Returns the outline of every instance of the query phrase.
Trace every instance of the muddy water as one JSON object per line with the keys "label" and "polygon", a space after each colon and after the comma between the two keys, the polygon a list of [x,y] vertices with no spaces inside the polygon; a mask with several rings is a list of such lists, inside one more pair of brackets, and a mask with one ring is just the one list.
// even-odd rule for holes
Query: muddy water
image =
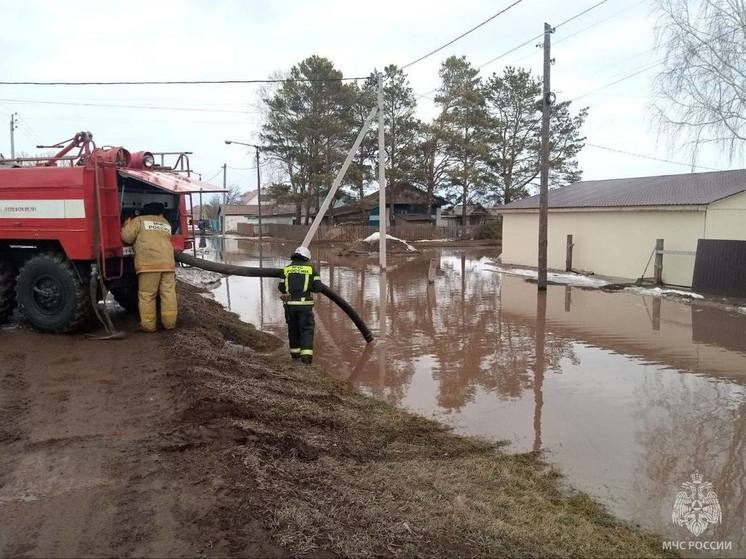
{"label": "muddy water", "polygon": [[[382,278],[373,262],[343,262],[328,251],[313,252],[322,261],[321,278],[356,307],[376,333],[377,343],[367,349],[351,322],[326,299],[317,303],[316,359],[333,374],[356,384],[365,392],[453,426],[459,432],[508,442],[510,452],[540,451],[564,473],[570,485],[593,495],[619,516],[676,541],[731,541],[731,552],[685,552],[689,556],[746,556],[746,315],[625,292],[611,294],[563,286],[550,286],[545,296],[537,296],[536,286],[517,277],[495,272],[488,263],[497,255],[491,250],[430,249],[419,258],[393,260],[396,267]],[[284,337],[286,331],[275,279],[229,278],[214,291],[217,299],[249,321]],[[714,488],[722,511],[722,523],[697,538],[671,521],[676,494],[697,469]],[[218,258],[235,264],[258,265],[255,242],[230,240]],[[265,266],[282,266],[292,245],[264,245]],[[434,284],[427,282],[428,258],[434,258],[438,266]]]}

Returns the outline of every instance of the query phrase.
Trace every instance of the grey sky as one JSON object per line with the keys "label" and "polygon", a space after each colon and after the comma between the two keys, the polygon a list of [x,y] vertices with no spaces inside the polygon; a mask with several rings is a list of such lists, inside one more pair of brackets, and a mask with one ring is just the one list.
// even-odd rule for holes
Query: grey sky
{"label": "grey sky", "polygon": [[[284,71],[307,56],[317,54],[330,58],[346,76],[364,75],[389,63],[404,64],[438,46],[512,2],[508,0],[414,1],[381,0],[376,3],[338,0],[261,2],[240,0],[120,2],[81,1],[74,3],[0,0],[3,28],[0,38],[0,81],[55,80],[253,79]],[[122,145],[131,150],[194,150],[192,166],[206,178],[218,183],[221,164],[228,162],[228,181],[247,189],[255,184],[252,155],[240,146],[225,146],[223,139],[255,140],[259,121],[256,113],[259,85],[193,86],[96,86],[78,87],[0,86],[0,152],[9,154],[8,120],[11,112],[19,112],[21,125],[16,135],[16,150],[34,154],[36,144],[69,138],[76,130],[91,130],[99,144]],[[653,50],[655,21],[650,0],[612,0],[557,30],[554,35],[552,87],[560,99],[574,99],[639,70],[651,67],[661,57]],[[578,99],[576,105],[591,107],[585,131],[590,143],[666,159],[687,161],[686,154],[670,149],[668,139],[657,134],[650,109],[653,67],[628,80]],[[596,0],[524,0],[521,4],[438,54],[412,67],[409,73],[415,92],[423,94],[436,87],[438,65],[449,54],[465,55],[477,66],[542,32],[544,20],[554,25],[594,4]],[[595,179],[686,172],[689,168],[605,151],[588,146],[579,158],[586,178]],[[540,72],[541,52],[533,43],[481,69],[485,77],[509,64],[526,66]],[[712,149],[701,154],[697,164],[720,169],[743,166]],[[196,109],[174,110],[73,105],[82,103]],[[424,118],[434,115],[433,102],[422,97],[419,111]]]}

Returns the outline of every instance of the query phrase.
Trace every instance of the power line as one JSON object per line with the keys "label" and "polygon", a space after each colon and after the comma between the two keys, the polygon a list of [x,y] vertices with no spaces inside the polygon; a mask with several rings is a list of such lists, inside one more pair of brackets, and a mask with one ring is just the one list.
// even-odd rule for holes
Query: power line
{"label": "power line", "polygon": [[660,65],[663,62],[659,61],[653,64],[646,66],[620,78],[613,81],[593,90],[589,91],[571,99],[570,102],[574,102],[587,96],[592,95],[626,80],[636,76]]}
{"label": "power line", "polygon": [[203,182],[208,182],[212,180],[218,176],[223,173],[223,169],[221,168],[219,171],[209,178],[204,180]]}
{"label": "power line", "polygon": [[552,28],[556,29],[584,15],[595,9],[600,6],[609,1],[610,0],[602,0],[584,10],[564,20],[557,25]]}
{"label": "power line", "polygon": [[[477,67],[480,69],[520,49],[534,41],[543,37],[543,33],[541,33],[516,46],[492,59]],[[588,13],[609,1],[610,0],[602,0],[587,8],[564,20],[552,28],[555,30]]]}
{"label": "power line", "polygon": [[713,171],[719,171],[723,170],[709,167],[665,159],[636,153],[601,145],[590,143],[586,143],[585,145],[594,148],[617,153],[650,160],[688,167],[689,168],[695,168]]}
{"label": "power line", "polygon": [[[597,21],[581,29],[563,37],[557,41],[554,41],[554,44],[558,44],[567,40],[590,29],[602,24],[642,4],[646,3],[647,0],[639,0],[639,1],[628,5],[607,17],[599,21]],[[563,24],[567,22],[571,20],[566,20]]]}
{"label": "power line", "polygon": [[[664,64],[665,60],[660,60],[649,65],[643,67],[631,73],[595,89],[585,93],[570,100],[571,101],[576,101],[582,98],[596,93],[614,85],[643,73],[660,65]],[[731,31],[729,31],[712,39],[714,41],[722,38],[731,33]],[[654,48],[647,51],[631,57],[635,58],[644,54],[657,50],[655,46]]]}
{"label": "power line", "polygon": [[45,86],[81,86],[98,85],[102,86],[115,85],[184,85],[259,84],[298,82],[320,83],[327,82],[367,80],[368,76],[363,77],[350,77],[317,79],[305,78],[265,79],[247,79],[243,80],[239,79],[219,80],[163,80],[141,81],[0,81],[0,85],[22,85]]}
{"label": "power line", "polygon": [[[605,18],[580,29],[553,42],[553,46],[564,42],[597,26],[601,25],[638,6],[643,4],[648,0],[639,0],[638,2],[628,5]],[[529,52],[528,54],[516,60],[514,63],[520,62],[533,55]]]}
{"label": "power line", "polygon": [[102,103],[68,102],[60,101],[36,100],[16,99],[0,99],[0,101],[4,102],[26,104],[40,104],[70,106],[82,106],[112,108],[128,108],[150,110],[167,110],[178,111],[201,112],[225,113],[240,114],[258,114],[260,111],[245,111],[222,109],[207,109],[191,107],[158,106],[148,105],[114,104]]}
{"label": "power line", "polygon": [[[539,33],[525,41],[480,65],[476,68],[479,70],[497,61],[543,37],[543,33]],[[600,0],[599,2],[583,10],[564,20],[556,26],[555,25],[554,30],[584,15],[609,1],[610,0]],[[438,90],[435,88],[423,94],[418,94],[416,98],[428,98],[428,95]]]}
{"label": "power line", "polygon": [[[256,170],[257,167],[255,166],[246,168],[238,167],[227,166],[228,169],[240,171],[247,171]],[[260,167],[263,167],[265,165],[260,165]]]}
{"label": "power line", "polygon": [[514,2],[481,22],[448,42],[418,58],[402,66],[401,69],[403,70],[414,65],[444,49],[498,17],[523,1],[524,0],[515,0]]}

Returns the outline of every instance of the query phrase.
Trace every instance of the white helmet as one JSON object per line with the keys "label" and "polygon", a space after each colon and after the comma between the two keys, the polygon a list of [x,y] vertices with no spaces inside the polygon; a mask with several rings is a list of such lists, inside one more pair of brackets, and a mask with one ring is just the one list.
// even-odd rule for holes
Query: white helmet
{"label": "white helmet", "polygon": [[308,260],[311,260],[311,254],[310,250],[306,247],[304,246],[300,246],[294,251],[293,255],[298,255]]}

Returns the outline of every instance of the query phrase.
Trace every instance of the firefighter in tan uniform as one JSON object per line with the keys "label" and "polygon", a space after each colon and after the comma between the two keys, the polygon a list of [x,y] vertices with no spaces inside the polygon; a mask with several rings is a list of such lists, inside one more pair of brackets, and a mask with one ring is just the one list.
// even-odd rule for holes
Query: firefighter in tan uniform
{"label": "firefighter in tan uniform", "polygon": [[135,269],[138,276],[138,301],[141,330],[148,332],[155,332],[157,328],[157,310],[156,299],[160,294],[160,317],[163,328],[171,329],[175,328],[177,317],[177,305],[174,251],[171,240],[172,230],[171,225],[164,216],[165,207],[159,203],[150,203],[145,205],[141,215],[126,222],[122,228],[121,235],[123,242],[128,245],[133,245],[135,254]]}

